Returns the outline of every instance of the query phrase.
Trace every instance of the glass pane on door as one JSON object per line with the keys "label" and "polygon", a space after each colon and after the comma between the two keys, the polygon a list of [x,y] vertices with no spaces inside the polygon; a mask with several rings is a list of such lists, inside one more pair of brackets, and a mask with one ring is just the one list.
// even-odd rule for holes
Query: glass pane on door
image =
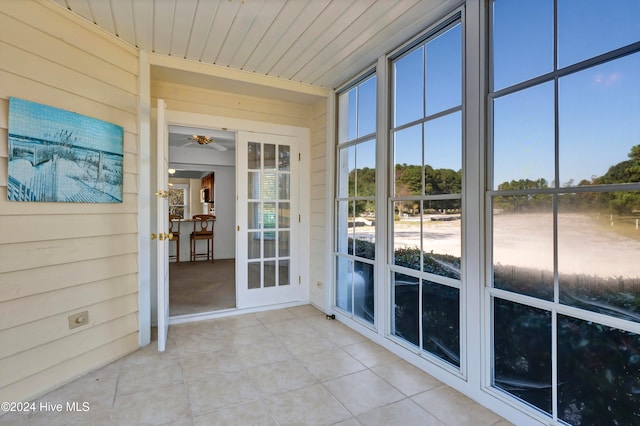
{"label": "glass pane on door", "polygon": [[283,144],[249,142],[248,146],[247,195],[248,193],[247,205],[249,238],[248,253],[250,262],[248,268],[248,289],[262,289],[270,287],[288,286],[291,282],[290,271],[290,255],[289,244],[291,225],[290,215],[291,169],[289,161],[291,146]]}

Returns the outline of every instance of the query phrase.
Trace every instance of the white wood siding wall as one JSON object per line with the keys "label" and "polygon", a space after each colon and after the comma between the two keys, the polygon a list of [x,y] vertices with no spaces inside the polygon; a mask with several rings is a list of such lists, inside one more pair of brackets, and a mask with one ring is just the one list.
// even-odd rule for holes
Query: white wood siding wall
{"label": "white wood siding wall", "polygon": [[275,100],[235,94],[219,90],[209,89],[154,80],[151,84],[151,104],[155,106],[159,97],[167,102],[167,109],[216,116],[242,119],[310,128],[312,120],[312,106]]}
{"label": "white wood siding wall", "polygon": [[331,284],[325,275],[325,265],[327,253],[325,249],[326,211],[326,201],[327,193],[325,181],[326,169],[326,151],[327,137],[326,120],[327,116],[326,99],[315,104],[313,110],[313,119],[311,131],[311,187],[310,191],[311,197],[311,233],[310,238],[311,242],[310,285],[310,299],[312,303],[321,308],[326,309],[325,302],[325,287]]}
{"label": "white wood siding wall", "polygon": [[[0,12],[0,167],[0,401],[28,400],[122,356],[138,348],[137,191],[137,78],[138,68],[137,51],[67,13],[63,9],[41,1],[3,1]],[[124,130],[124,191],[122,204],[31,203],[7,201],[7,152],[8,102],[10,95],[86,115],[122,126]],[[89,324],[69,331],[67,316],[85,310],[89,311]]]}

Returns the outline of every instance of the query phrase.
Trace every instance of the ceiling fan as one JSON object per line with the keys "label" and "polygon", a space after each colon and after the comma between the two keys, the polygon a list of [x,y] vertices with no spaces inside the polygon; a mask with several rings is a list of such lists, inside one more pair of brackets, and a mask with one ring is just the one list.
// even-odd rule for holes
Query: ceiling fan
{"label": "ceiling fan", "polygon": [[205,145],[210,146],[220,151],[227,151],[226,147],[215,142],[211,136],[199,135],[195,134],[188,138],[189,142],[181,146],[184,147],[191,145]]}

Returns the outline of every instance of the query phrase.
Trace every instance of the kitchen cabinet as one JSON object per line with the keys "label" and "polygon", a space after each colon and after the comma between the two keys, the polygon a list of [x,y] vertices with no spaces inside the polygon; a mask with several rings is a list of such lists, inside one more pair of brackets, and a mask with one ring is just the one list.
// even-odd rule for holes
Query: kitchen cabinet
{"label": "kitchen cabinet", "polygon": [[201,179],[201,202],[210,203],[214,202],[214,195],[215,177],[213,172]]}

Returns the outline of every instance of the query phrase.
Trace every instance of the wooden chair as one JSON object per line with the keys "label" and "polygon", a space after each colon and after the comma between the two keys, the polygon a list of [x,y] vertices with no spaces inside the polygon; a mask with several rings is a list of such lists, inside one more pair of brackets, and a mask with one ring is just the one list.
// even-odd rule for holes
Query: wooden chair
{"label": "wooden chair", "polygon": [[[195,262],[197,258],[206,256],[207,262],[211,257],[211,262],[214,263],[214,231],[215,215],[210,215],[202,214],[193,216],[194,229],[190,236],[190,258],[191,262]],[[198,240],[206,240],[207,244],[207,253],[197,253],[196,246]],[[212,227],[209,229],[209,224]]]}
{"label": "wooden chair", "polygon": [[[171,241],[176,241],[176,256],[175,254],[176,263],[179,264],[180,262],[180,227],[182,216],[174,214],[169,214],[169,233],[173,235]],[[169,260],[175,257],[170,255]]]}

